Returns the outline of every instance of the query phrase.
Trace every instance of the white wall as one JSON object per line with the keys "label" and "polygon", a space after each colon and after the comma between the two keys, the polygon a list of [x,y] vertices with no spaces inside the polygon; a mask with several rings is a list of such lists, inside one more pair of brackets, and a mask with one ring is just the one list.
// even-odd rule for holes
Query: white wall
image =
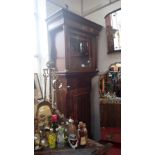
{"label": "white wall", "polygon": [[36,32],[36,50],[34,54],[35,54],[34,61],[35,64],[34,65],[35,72],[38,73],[42,89],[43,90],[44,85],[42,73],[43,72],[43,68],[46,68],[46,64],[48,60],[48,47],[47,30],[47,25],[45,20],[46,18],[46,0],[35,0],[35,13],[34,11],[35,16]]}
{"label": "white wall", "polygon": [[46,3],[47,14],[47,18],[50,14],[52,14],[61,8],[48,1]]}
{"label": "white wall", "polygon": [[[103,73],[108,70],[108,68],[112,63],[121,61],[121,53],[107,54],[107,48],[106,33],[104,28],[100,33],[98,39],[98,66],[99,74],[102,73]],[[92,95],[91,102],[91,120],[93,137],[95,140],[99,140],[100,138],[100,116],[99,103],[98,84],[98,76],[95,76],[92,80],[92,88],[91,97]],[[101,25],[105,27],[105,21],[104,19],[105,15],[119,8],[121,8],[121,2],[119,1],[110,5],[92,13],[92,14],[86,16],[85,18],[86,18]],[[96,8],[102,5],[102,6],[108,2],[107,0],[96,0],[95,2],[92,0],[84,0],[83,3],[83,13],[87,13],[95,8]]]}
{"label": "white wall", "polygon": [[[81,15],[81,0],[47,0],[47,16],[48,16],[57,10],[58,10],[62,7],[65,7],[65,4],[69,6],[68,7],[69,10],[78,14]],[[55,5],[58,4],[58,6]],[[60,7],[58,7],[59,5]]]}
{"label": "white wall", "polygon": [[[105,29],[103,29],[100,34],[99,36],[98,49],[98,66],[99,72],[103,73],[104,72],[107,70],[110,65],[111,64],[115,62],[121,61],[121,53],[109,54],[107,54],[107,47],[106,34]],[[85,17],[86,18],[99,24],[105,27],[105,21],[104,19],[105,15],[121,7],[121,2],[119,1],[117,2],[112,4],[91,14]],[[89,1],[90,0],[84,0],[85,3],[84,4]],[[98,0],[98,4],[100,1],[102,0]]]}
{"label": "white wall", "polygon": [[83,12],[86,12],[91,9],[97,6],[103,5],[109,3],[109,0],[83,0]]}

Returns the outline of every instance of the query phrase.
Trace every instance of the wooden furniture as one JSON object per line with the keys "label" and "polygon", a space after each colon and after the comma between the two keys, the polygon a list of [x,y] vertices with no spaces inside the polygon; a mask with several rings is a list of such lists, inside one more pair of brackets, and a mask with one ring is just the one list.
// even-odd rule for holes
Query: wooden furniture
{"label": "wooden furniture", "polygon": [[117,103],[119,104],[115,103],[117,104],[109,103],[105,103],[104,101],[100,100],[100,126],[103,127],[111,127],[115,128],[113,127],[121,128],[121,104]]}
{"label": "wooden furniture", "polygon": [[100,95],[100,118],[101,136],[101,141],[104,142],[110,142],[117,143],[121,144],[121,64],[119,63],[115,63],[110,66],[108,71],[104,74],[100,75],[100,82],[99,80],[100,87],[100,91],[99,89]]}
{"label": "wooden furniture", "polygon": [[108,144],[103,145],[90,139],[88,139],[88,143],[86,147],[82,148],[72,149],[66,146],[65,148],[61,149],[53,149],[55,150],[47,149],[39,151],[35,151],[34,154],[35,155],[106,155],[106,153],[107,153],[109,149],[112,145],[111,143],[106,143]]}
{"label": "wooden furniture", "polygon": [[107,103],[102,100],[100,102],[100,119],[101,135],[101,140],[102,142],[106,142],[119,143],[121,146],[121,104],[119,103]]}
{"label": "wooden furniture", "polygon": [[118,62],[111,65],[110,64],[109,70],[104,74],[102,74],[101,73],[99,82],[100,86],[99,90],[100,94],[100,126],[103,127],[111,127],[116,128],[114,127],[120,128],[121,126],[121,64],[122,63]]}
{"label": "wooden furniture", "polygon": [[91,79],[97,72],[96,66],[98,61],[96,60],[97,54],[97,36],[102,27],[101,26],[86,19],[80,16],[68,11],[69,10],[62,9],[52,15],[47,19],[47,23],[49,39],[49,46],[50,50],[49,54],[50,58],[50,61],[54,62],[57,69],[58,79],[62,86],[61,88],[57,89],[57,106],[60,111],[67,117],[72,117],[75,121],[76,124],[78,121],[82,121],[86,123],[90,134],[90,97],[91,83]]}

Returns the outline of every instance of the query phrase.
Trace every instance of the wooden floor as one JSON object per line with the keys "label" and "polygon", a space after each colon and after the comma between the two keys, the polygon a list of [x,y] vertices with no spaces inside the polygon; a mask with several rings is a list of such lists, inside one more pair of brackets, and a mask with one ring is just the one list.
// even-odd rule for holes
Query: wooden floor
{"label": "wooden floor", "polygon": [[109,148],[106,155],[121,155],[121,128],[112,128],[108,127],[110,128],[101,128],[101,140],[99,142],[104,145],[108,144],[106,143],[111,143],[112,145],[113,146]]}

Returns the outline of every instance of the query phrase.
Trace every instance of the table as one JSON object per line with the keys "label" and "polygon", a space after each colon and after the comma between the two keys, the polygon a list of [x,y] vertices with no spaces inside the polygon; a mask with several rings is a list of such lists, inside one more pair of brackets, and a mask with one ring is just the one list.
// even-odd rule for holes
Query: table
{"label": "table", "polygon": [[40,151],[36,151],[35,150],[34,155],[106,155],[106,153],[110,146],[111,148],[112,144],[109,143],[105,145],[103,145],[93,140],[89,139],[88,138],[88,142],[87,146],[86,146],[83,148],[71,149],[73,148],[67,147],[66,147],[62,149],[53,149],[55,150],[49,149],[50,148]]}

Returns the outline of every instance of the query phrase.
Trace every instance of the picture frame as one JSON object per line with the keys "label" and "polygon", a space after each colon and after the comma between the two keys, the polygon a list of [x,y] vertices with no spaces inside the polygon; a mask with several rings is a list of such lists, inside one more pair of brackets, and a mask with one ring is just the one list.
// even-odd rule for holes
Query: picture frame
{"label": "picture frame", "polygon": [[38,73],[34,73],[34,99],[39,100],[43,99],[43,96],[40,83],[38,75]]}

